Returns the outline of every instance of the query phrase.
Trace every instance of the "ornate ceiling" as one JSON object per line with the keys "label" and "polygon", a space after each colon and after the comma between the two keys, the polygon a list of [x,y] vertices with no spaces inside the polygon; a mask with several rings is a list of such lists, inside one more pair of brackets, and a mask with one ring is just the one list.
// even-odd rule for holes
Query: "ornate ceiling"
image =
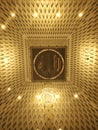
{"label": "ornate ceiling", "polygon": [[[98,124],[97,126],[98,112],[97,114],[98,106],[98,42],[98,0],[0,0],[0,82],[1,86],[0,88],[1,120],[0,129],[3,130],[97,130]],[[27,61],[24,53],[27,48],[24,44],[29,45],[35,45],[35,41],[37,41],[36,45],[45,46],[52,46],[56,45],[58,46],[65,45],[65,43],[59,41],[69,41],[70,45],[70,49],[68,49],[68,54],[67,58],[69,63],[67,68],[70,72],[70,79],[66,82],[32,82],[28,80],[25,80],[26,72],[26,68],[25,64]],[[79,18],[79,13],[83,13],[83,16],[80,17]],[[25,55],[28,57],[29,52]]]}

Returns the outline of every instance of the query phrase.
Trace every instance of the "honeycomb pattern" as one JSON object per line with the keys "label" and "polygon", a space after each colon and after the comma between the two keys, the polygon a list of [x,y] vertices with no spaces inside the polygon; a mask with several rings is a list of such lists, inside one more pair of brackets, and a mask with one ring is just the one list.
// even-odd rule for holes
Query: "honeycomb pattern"
{"label": "honeycomb pattern", "polygon": [[[61,129],[64,130],[98,130],[98,113],[97,115],[98,107],[98,44],[98,1],[96,0],[38,0],[0,0],[0,26],[3,24],[7,27],[4,30],[0,28],[0,83],[1,87],[0,92],[0,111],[1,111],[0,115],[1,119],[0,120],[1,124],[0,129],[3,130],[57,130]],[[71,35],[71,52],[70,50],[71,57],[70,66],[71,82],[41,82],[37,83],[25,82],[25,70],[24,61],[26,60],[24,56],[24,35],[28,41],[32,38],[35,40],[40,40],[45,39],[50,40],[54,38],[59,39],[64,39],[66,34],[66,39],[69,39],[69,35]],[[36,97],[40,92],[41,94],[44,88],[51,88],[55,93],[60,95],[60,97],[57,101],[52,104],[40,104]],[[79,18],[78,15],[83,10],[83,17]],[[11,17],[10,12],[14,12],[16,15],[15,17]],[[57,13],[60,13],[61,17],[57,17]],[[75,94],[79,94],[77,98],[74,97]],[[34,13],[38,13],[36,18]],[[20,100],[16,97],[21,96]]]}

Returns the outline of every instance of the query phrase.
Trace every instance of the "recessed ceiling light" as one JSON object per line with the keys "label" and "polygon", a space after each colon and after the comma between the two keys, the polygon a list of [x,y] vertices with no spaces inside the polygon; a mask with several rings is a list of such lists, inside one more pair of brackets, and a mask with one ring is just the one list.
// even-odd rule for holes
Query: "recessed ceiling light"
{"label": "recessed ceiling light", "polygon": [[78,98],[78,94],[75,94],[74,97],[77,98]]}
{"label": "recessed ceiling light", "polygon": [[61,13],[59,11],[57,14],[56,12],[56,17],[61,17]]}
{"label": "recessed ceiling light", "polygon": [[59,130],[62,130],[60,127]]}
{"label": "recessed ceiling light", "polygon": [[6,90],[10,91],[12,89],[10,87]]}
{"label": "recessed ceiling light", "polygon": [[6,63],[8,63],[8,58],[6,56],[4,59],[4,63],[8,64]]}
{"label": "recessed ceiling light", "polygon": [[33,16],[36,17],[38,17],[38,13],[36,12],[34,12]]}
{"label": "recessed ceiling light", "polygon": [[19,95],[17,98],[19,100],[23,97]]}
{"label": "recessed ceiling light", "polygon": [[37,95],[37,97],[36,97],[39,101],[41,99],[41,95]]}
{"label": "recessed ceiling light", "polygon": [[81,13],[78,14],[79,17],[82,17],[83,15],[82,11]]}
{"label": "recessed ceiling light", "polygon": [[61,97],[58,95],[56,95],[55,98],[58,99]]}
{"label": "recessed ceiling light", "polygon": [[11,16],[14,17],[15,17],[15,13],[11,13]]}
{"label": "recessed ceiling light", "polygon": [[6,26],[2,24],[1,27],[3,29],[7,28],[6,27]]}

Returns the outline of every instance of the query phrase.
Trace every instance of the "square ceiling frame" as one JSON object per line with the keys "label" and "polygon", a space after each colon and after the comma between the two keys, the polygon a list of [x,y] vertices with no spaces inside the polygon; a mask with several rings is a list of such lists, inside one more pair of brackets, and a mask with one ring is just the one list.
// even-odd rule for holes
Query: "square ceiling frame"
{"label": "square ceiling frame", "polygon": [[[71,43],[72,35],[70,34],[60,34],[62,35],[58,34],[54,35],[53,34],[45,35],[47,34],[42,35],[44,34],[40,35],[34,34],[32,35],[28,34],[24,34],[23,36],[23,40],[24,56],[24,61],[25,75],[24,80],[25,78],[25,82],[30,83],[34,83],[32,82],[31,71],[32,71],[31,68],[31,58],[30,53],[31,49],[29,48],[34,47],[51,47],[51,48],[55,46],[59,47],[63,47],[67,46],[67,71],[66,80],[65,82],[71,81],[70,71],[71,63]],[[52,82],[56,82],[55,80],[53,81],[52,79]],[[63,82],[65,81],[61,81],[59,82]],[[45,43],[49,42],[48,43],[48,44]],[[46,81],[41,81],[43,82],[44,82]],[[40,82],[40,81],[36,81],[39,82]]]}

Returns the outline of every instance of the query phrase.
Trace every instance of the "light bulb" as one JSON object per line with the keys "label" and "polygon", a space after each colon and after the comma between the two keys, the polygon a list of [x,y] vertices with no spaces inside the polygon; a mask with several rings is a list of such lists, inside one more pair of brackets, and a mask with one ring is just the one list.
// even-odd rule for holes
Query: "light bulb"
{"label": "light bulb", "polygon": [[58,99],[61,97],[58,95],[56,95],[55,98]]}
{"label": "light bulb", "polygon": [[62,130],[60,127],[59,130]]}
{"label": "light bulb", "polygon": [[76,94],[73,96],[76,98],[78,98],[78,95]]}
{"label": "light bulb", "polygon": [[38,17],[38,13],[36,12],[34,12],[33,16],[36,17]]}
{"label": "light bulb", "polygon": [[4,63],[8,64],[6,63],[8,63],[8,58],[6,56],[4,59]]}
{"label": "light bulb", "polygon": [[36,97],[39,101],[41,99],[41,95],[37,95],[37,97]]}
{"label": "light bulb", "polygon": [[56,17],[61,17],[61,13],[59,11],[56,15]]}
{"label": "light bulb", "polygon": [[2,24],[1,27],[3,30],[7,27],[6,26]]}
{"label": "light bulb", "polygon": [[82,11],[81,14],[80,12],[78,16],[80,17],[84,16],[83,15]]}
{"label": "light bulb", "polygon": [[20,95],[16,98],[19,100],[22,98]]}
{"label": "light bulb", "polygon": [[6,90],[10,91],[12,89],[10,87]]}
{"label": "light bulb", "polygon": [[11,16],[14,17],[15,17],[15,13],[11,13]]}

